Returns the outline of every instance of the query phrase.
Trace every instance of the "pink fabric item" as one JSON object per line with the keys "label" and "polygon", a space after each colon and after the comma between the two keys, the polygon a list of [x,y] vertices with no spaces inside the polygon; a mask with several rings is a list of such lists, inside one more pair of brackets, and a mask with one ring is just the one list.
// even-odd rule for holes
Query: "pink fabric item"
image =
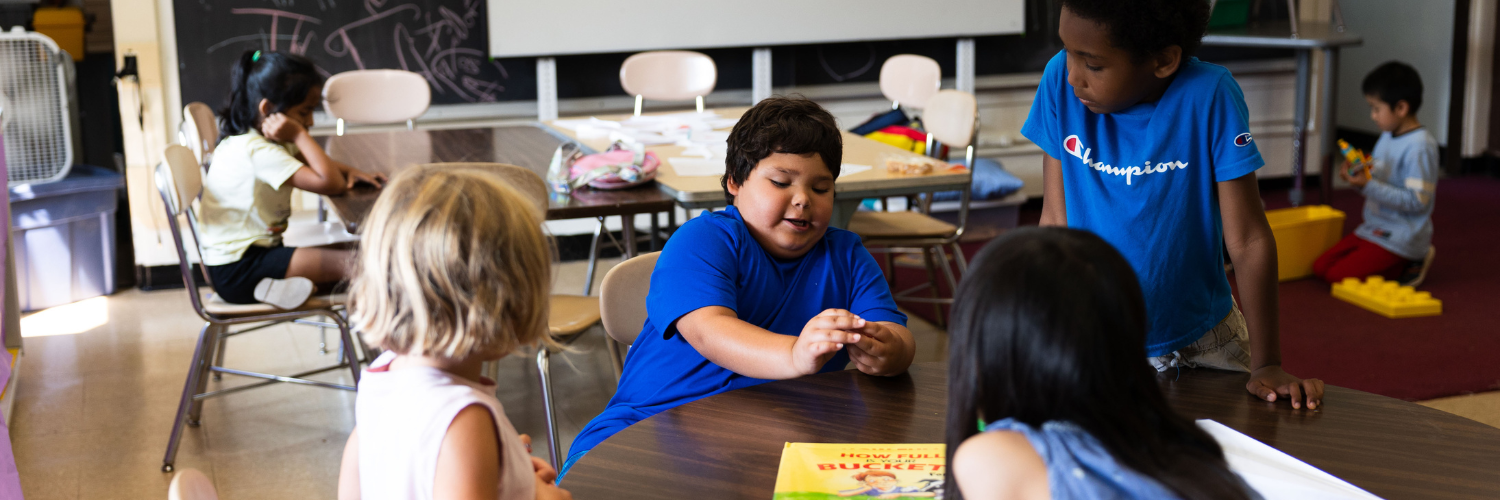
{"label": "pink fabric item", "polygon": [[[570,172],[571,178],[575,179],[597,168],[613,165],[626,165],[633,164],[634,152],[627,150],[614,150],[585,156],[573,163]],[[653,180],[660,162],[656,155],[652,152],[646,152],[640,169],[641,173],[638,179],[634,181],[626,181],[616,174],[609,174],[593,180],[588,185],[597,189],[619,189],[631,187]]]}

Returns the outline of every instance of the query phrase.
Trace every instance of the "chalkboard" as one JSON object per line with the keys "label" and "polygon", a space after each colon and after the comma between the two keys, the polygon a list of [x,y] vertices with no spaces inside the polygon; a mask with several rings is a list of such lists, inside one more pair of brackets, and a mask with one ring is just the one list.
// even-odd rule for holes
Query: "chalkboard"
{"label": "chalkboard", "polygon": [[229,90],[230,68],[246,50],[273,50],[300,54],[313,60],[325,75],[360,69],[402,69],[420,73],[430,82],[433,104],[447,104],[535,99],[535,67],[533,59],[490,59],[487,55],[485,0],[174,0],[182,100],[186,102],[203,101],[216,109],[224,103]]}
{"label": "chalkboard", "polygon": [[[228,94],[230,65],[246,50],[284,50],[308,56],[327,74],[357,69],[396,68],[419,72],[428,78],[435,105],[536,99],[535,58],[487,59],[485,0],[174,0],[183,102],[202,101],[217,109]],[[946,78],[955,75],[955,38],[939,38],[779,46],[772,48],[773,86],[780,87],[878,81],[880,63],[896,54],[920,54],[937,60]],[[976,75],[1040,72],[1062,46],[1056,35],[1060,0],[1025,0],[1024,34],[976,37]],[[563,99],[625,95],[618,81],[619,66],[630,52],[563,56],[556,58],[558,96]],[[751,86],[751,48],[715,48],[699,50],[714,59],[719,72],[716,90],[747,89]],[[1209,62],[1292,57],[1290,50],[1203,47],[1197,56]],[[1266,8],[1251,12],[1252,21],[1285,19],[1284,4],[1264,1]],[[554,20],[565,30],[565,20]]]}

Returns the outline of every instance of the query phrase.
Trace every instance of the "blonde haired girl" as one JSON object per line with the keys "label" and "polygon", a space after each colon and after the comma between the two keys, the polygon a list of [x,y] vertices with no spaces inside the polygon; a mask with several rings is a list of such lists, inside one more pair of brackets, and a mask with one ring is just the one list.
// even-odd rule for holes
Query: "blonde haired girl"
{"label": "blonde haired girl", "polygon": [[553,484],[557,473],[545,463],[528,455],[529,437],[517,434],[494,395],[495,382],[481,376],[482,362],[499,359],[521,346],[553,342],[546,332],[551,263],[548,242],[541,230],[542,209],[490,171],[475,167],[417,166],[395,176],[375,204],[364,228],[349,303],[352,322],[368,342],[386,349],[361,378],[356,406],[357,427],[346,445],[339,482],[339,498],[435,498],[494,499],[572,498]]}

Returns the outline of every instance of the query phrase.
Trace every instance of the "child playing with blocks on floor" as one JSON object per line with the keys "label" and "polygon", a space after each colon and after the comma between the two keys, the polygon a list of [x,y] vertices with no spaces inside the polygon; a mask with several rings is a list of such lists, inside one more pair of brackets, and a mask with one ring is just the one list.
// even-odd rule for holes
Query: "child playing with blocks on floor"
{"label": "child playing with blocks on floor", "polygon": [[[1294,408],[1316,408],[1323,394],[1322,381],[1295,377],[1280,367],[1276,248],[1262,205],[1254,172],[1264,164],[1249,131],[1248,111],[1241,90],[1226,68],[1191,58],[1206,30],[1210,5],[1202,0],[1063,0],[1058,33],[1066,49],[1049,61],[1022,133],[1045,151],[1043,225],[1063,225],[1093,231],[1117,248],[1133,266],[1144,292],[1149,319],[1146,354],[1160,371],[1175,367],[1209,367],[1250,373],[1245,389],[1268,402],[1287,397]],[[1222,253],[1226,245],[1235,267],[1244,314],[1235,302],[1223,268]]]}
{"label": "child playing with blocks on floor", "polygon": [[742,116],[730,133],[723,187],[731,205],[723,211],[702,215],[683,224],[665,246],[654,269],[646,301],[648,318],[627,358],[617,391],[605,411],[588,423],[573,442],[561,472],[564,476],[575,462],[596,445],[630,425],[665,410],[712,395],[775,380],[845,369],[850,364],[865,374],[886,376],[904,373],[914,357],[914,343],[903,313],[898,311],[882,272],[856,234],[829,226],[833,207],[833,186],[841,168],[842,137],[833,117],[819,105],[803,98],[772,97],[757,104]]}
{"label": "child playing with blocks on floor", "polygon": [[571,499],[569,493],[554,486],[555,469],[529,454],[530,438],[515,431],[495,395],[495,382],[480,375],[482,363],[500,359],[520,347],[541,342],[555,347],[548,334],[548,299],[551,285],[549,244],[542,230],[543,212],[502,178],[476,167],[413,166],[396,175],[374,205],[365,224],[349,296],[352,326],[368,341],[386,350],[361,376],[356,404],[356,426],[345,447],[339,481],[339,499],[485,498],[490,499]]}
{"label": "child playing with blocks on floor", "polygon": [[1435,137],[1415,118],[1422,101],[1423,89],[1419,74],[1409,65],[1393,61],[1376,68],[1363,80],[1362,89],[1371,110],[1371,119],[1383,131],[1371,155],[1372,163],[1366,172],[1348,173],[1348,165],[1342,164],[1337,168],[1340,178],[1348,182],[1366,198],[1361,226],[1316,259],[1313,273],[1331,284],[1350,277],[1363,279],[1371,275],[1380,275],[1414,288],[1424,280],[1435,254],[1431,242],[1433,226],[1431,217],[1438,174],[1438,146]]}

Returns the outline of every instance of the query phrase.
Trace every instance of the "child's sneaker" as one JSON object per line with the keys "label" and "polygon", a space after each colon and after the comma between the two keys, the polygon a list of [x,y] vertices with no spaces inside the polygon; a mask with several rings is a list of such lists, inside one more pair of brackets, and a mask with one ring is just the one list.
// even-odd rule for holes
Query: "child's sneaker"
{"label": "child's sneaker", "polygon": [[1420,261],[1411,261],[1399,279],[1400,285],[1414,287],[1418,286],[1424,281],[1435,255],[1435,247],[1430,246],[1424,258]]}
{"label": "child's sneaker", "polygon": [[256,300],[287,310],[293,309],[303,304],[311,295],[314,289],[314,285],[310,279],[303,277],[292,277],[284,279],[265,278],[258,283],[253,294]]}

